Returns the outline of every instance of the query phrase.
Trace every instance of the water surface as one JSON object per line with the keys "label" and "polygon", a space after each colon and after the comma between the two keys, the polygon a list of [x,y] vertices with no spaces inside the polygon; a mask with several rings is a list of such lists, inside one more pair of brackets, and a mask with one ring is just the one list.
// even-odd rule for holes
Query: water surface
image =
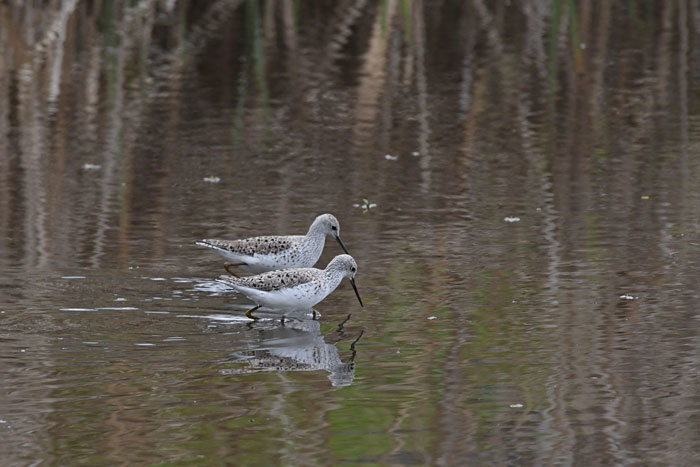
{"label": "water surface", "polygon": [[[9,464],[147,464],[315,465],[346,463],[421,465],[692,465],[700,463],[700,316],[698,312],[700,252],[700,79],[700,9],[697,2],[580,2],[574,12],[567,2],[397,1],[373,2],[77,1],[46,5],[0,4],[0,229],[0,448]],[[201,238],[304,233],[315,216],[328,211],[339,217],[344,241],[358,263],[357,284],[366,306],[361,310],[347,281],[310,314],[247,320],[248,301],[216,284],[224,261],[192,243]],[[322,267],[341,249],[331,241],[318,264]]]}

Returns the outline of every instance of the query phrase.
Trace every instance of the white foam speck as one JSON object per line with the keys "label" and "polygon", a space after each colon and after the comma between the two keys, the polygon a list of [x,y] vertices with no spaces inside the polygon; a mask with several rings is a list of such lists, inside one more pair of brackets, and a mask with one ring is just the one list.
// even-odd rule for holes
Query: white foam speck
{"label": "white foam speck", "polygon": [[87,277],[85,276],[79,276],[75,275],[77,276],[63,276],[60,278],[65,279],[84,279]]}
{"label": "white foam speck", "polygon": [[177,283],[188,283],[195,282],[195,279],[178,277],[173,277],[172,280]]}
{"label": "white foam speck", "polygon": [[177,336],[173,336],[171,337],[166,338],[162,341],[166,342],[181,341],[187,340],[186,339],[185,337]]}
{"label": "white foam speck", "polygon": [[524,407],[524,405],[520,403],[516,403],[514,404],[510,404],[509,407],[512,408],[520,408]]}
{"label": "white foam speck", "polygon": [[212,294],[216,294],[225,292],[229,292],[233,289],[227,285],[223,282],[213,281],[205,281],[207,282],[198,283],[193,286],[192,290],[199,292],[207,292]]}
{"label": "white foam speck", "polygon": [[513,223],[521,221],[519,217],[509,217],[511,216],[503,218],[505,219],[503,220],[508,223]]}
{"label": "white foam speck", "polygon": [[195,318],[213,320],[218,321],[241,322],[247,322],[252,320],[244,316],[229,315],[219,314],[211,314],[209,315],[177,315],[178,318]]}

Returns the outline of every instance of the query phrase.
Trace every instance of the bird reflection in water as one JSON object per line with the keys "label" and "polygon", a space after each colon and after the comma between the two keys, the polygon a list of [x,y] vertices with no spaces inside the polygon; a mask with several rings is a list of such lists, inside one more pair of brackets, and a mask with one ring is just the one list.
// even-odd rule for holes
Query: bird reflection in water
{"label": "bird reflection in water", "polygon": [[[223,369],[221,374],[243,374],[278,371],[326,371],[331,384],[336,387],[347,386],[353,382],[355,370],[356,345],[365,331],[360,331],[350,345],[351,355],[347,361],[342,361],[337,348],[333,343],[326,343],[326,338],[321,332],[319,320],[287,315],[283,321],[277,319],[256,321],[250,332],[255,334],[248,348],[234,352],[229,363],[246,363],[245,367]],[[348,337],[344,327],[352,315],[348,314],[345,320],[339,324],[334,336],[328,337],[337,342]],[[308,310],[303,316],[308,316]]]}

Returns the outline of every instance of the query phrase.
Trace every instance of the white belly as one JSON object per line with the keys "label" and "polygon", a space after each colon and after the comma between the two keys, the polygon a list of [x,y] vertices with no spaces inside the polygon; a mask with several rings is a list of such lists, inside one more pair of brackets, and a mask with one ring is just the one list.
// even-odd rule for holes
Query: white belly
{"label": "white belly", "polygon": [[235,288],[245,295],[257,304],[265,307],[279,310],[283,309],[288,310],[306,310],[310,309],[326,297],[329,292],[327,291],[316,282],[311,282],[302,285],[273,291],[262,291],[252,288],[236,286]]}

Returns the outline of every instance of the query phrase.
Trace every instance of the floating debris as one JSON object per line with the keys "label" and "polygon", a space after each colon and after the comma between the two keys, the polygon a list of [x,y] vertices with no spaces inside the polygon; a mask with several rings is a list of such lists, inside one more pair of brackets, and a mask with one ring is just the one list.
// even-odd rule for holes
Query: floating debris
{"label": "floating debris", "polygon": [[398,156],[396,156],[389,154],[387,154],[384,156],[386,160],[393,161],[394,161],[398,160]]}
{"label": "floating debris", "polygon": [[641,199],[644,200],[649,200],[650,198],[650,196],[648,195],[645,195],[641,196]]}
{"label": "floating debris", "polygon": [[420,155],[420,153],[418,151],[414,151],[410,154],[415,157],[421,156]]}
{"label": "floating debris", "polygon": [[426,319],[430,320],[434,320],[437,319],[437,316],[430,316]]}
{"label": "floating debris", "polygon": [[102,166],[98,164],[86,163],[84,165],[83,163],[82,169],[87,171],[94,170],[99,170],[103,167]]}
{"label": "floating debris", "polygon": [[505,222],[512,223],[519,222],[520,220],[520,218],[518,217],[512,217],[508,216],[510,217],[505,217],[504,220]]}
{"label": "floating debris", "polygon": [[214,176],[203,177],[203,181],[209,183],[218,183],[222,180],[219,177],[215,176]]}
{"label": "floating debris", "polygon": [[520,403],[516,403],[508,405],[510,406],[508,407],[512,408],[520,408],[524,407],[524,405]]}
{"label": "floating debris", "polygon": [[377,204],[373,202],[371,202],[367,199],[363,197],[361,203],[357,203],[353,204],[353,207],[362,209],[364,214],[365,213],[367,212],[371,209],[377,208]]}
{"label": "floating debris", "polygon": [[624,294],[622,296],[621,294],[619,298],[625,300],[634,300],[638,298],[630,295]]}

